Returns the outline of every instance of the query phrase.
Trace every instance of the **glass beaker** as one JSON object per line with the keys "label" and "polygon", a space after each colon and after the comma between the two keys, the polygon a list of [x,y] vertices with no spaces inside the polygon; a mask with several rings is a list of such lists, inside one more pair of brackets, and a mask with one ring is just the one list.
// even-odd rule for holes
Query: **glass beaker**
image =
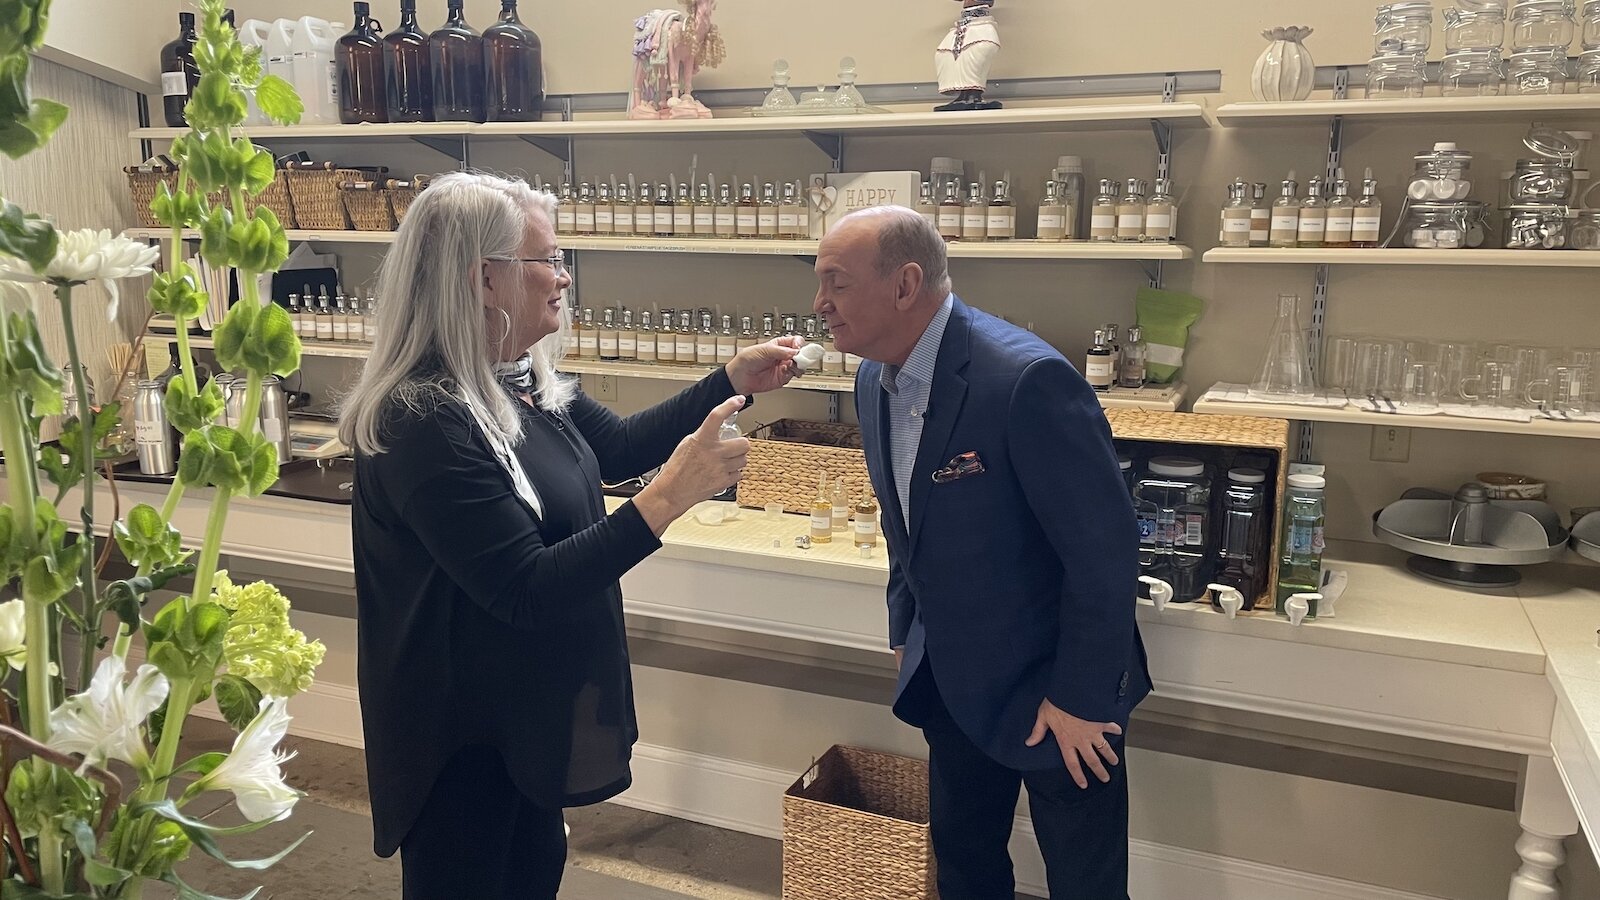
{"label": "glass beaker", "polygon": [[1263,399],[1294,400],[1307,398],[1315,393],[1315,384],[1310,363],[1307,337],[1299,315],[1299,298],[1297,294],[1279,294],[1278,313],[1268,340],[1268,348],[1257,377],[1248,390],[1251,395]]}
{"label": "glass beaker", "polygon": [[1403,411],[1415,413],[1436,411],[1439,407],[1442,382],[1439,375],[1439,363],[1431,361],[1408,361],[1402,371],[1401,384],[1397,405]]}
{"label": "glass beaker", "polygon": [[1398,340],[1374,338],[1360,340],[1356,349],[1356,363],[1352,395],[1372,399],[1393,397],[1398,390],[1401,366],[1404,360],[1404,343]]}
{"label": "glass beaker", "polygon": [[[1566,365],[1552,365],[1545,368],[1543,377],[1529,382],[1524,391],[1524,399],[1529,408],[1542,409],[1547,412],[1573,416],[1587,415],[1593,408],[1594,383],[1592,370],[1586,366]],[[1535,394],[1542,395],[1536,399]]]}
{"label": "glass beaker", "polygon": [[1460,387],[1463,397],[1475,407],[1489,409],[1519,409],[1523,401],[1519,388],[1520,368],[1514,361],[1486,359],[1479,362],[1474,375],[1464,380]]}
{"label": "glass beaker", "polygon": [[1349,395],[1354,386],[1356,350],[1360,340],[1350,335],[1331,338],[1326,345],[1323,366],[1320,379],[1323,387],[1331,393]]}

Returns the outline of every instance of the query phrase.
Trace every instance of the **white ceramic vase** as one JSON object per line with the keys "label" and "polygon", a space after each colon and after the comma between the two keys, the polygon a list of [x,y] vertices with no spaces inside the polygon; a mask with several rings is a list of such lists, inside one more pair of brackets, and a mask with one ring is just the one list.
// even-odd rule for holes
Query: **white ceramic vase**
{"label": "white ceramic vase", "polygon": [[1270,43],[1254,66],[1251,84],[1252,93],[1257,101],[1298,101],[1307,99],[1312,92],[1315,76],[1315,65],[1309,52],[1301,42],[1314,31],[1310,27],[1291,26],[1275,28],[1261,33]]}

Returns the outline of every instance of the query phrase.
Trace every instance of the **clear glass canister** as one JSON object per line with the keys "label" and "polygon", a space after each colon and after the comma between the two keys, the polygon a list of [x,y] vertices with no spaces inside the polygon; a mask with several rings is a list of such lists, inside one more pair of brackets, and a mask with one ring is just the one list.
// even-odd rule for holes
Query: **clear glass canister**
{"label": "clear glass canister", "polygon": [[1586,51],[1580,56],[1577,67],[1577,87],[1579,93],[1600,93],[1600,49]]}
{"label": "clear glass canister", "polygon": [[1418,57],[1410,55],[1386,55],[1373,57],[1368,65],[1365,92],[1366,99],[1401,99],[1422,97],[1426,81],[1424,72]]}
{"label": "clear glass canister", "polygon": [[1569,243],[1572,248],[1577,250],[1600,251],[1600,209],[1586,209],[1577,211],[1574,219],[1571,223],[1569,233]]}
{"label": "clear glass canister", "polygon": [[1520,0],[1511,12],[1512,46],[1515,51],[1545,48],[1565,48],[1571,43],[1576,31],[1574,0]]}
{"label": "clear glass canister", "polygon": [[1412,201],[1433,202],[1463,200],[1470,194],[1472,184],[1470,177],[1472,153],[1458,149],[1454,142],[1439,142],[1429,151],[1420,152],[1414,155],[1414,170],[1407,184],[1407,194]]}
{"label": "clear glass canister", "polygon": [[1600,49],[1600,0],[1585,0],[1582,11],[1581,36],[1582,45],[1585,50],[1595,50]]}
{"label": "clear glass canister", "polygon": [[1444,10],[1446,51],[1453,53],[1461,50],[1498,48],[1504,43],[1506,14],[1504,9],[1498,5],[1477,10],[1452,7]]}
{"label": "clear glass canister", "polygon": [[1375,20],[1375,54],[1380,55],[1414,55],[1420,58],[1425,56],[1431,45],[1433,10],[1432,3],[1425,0],[1407,0],[1379,6]]}
{"label": "clear glass canister", "polygon": [[1512,94],[1525,95],[1547,95],[1564,93],[1567,79],[1566,72],[1566,52],[1563,48],[1522,51],[1512,54],[1507,65],[1507,80]]}
{"label": "clear glass canister", "polygon": [[1569,245],[1570,231],[1569,211],[1567,207],[1558,205],[1534,205],[1511,206],[1504,210],[1504,246],[1508,249],[1543,250],[1555,250],[1564,249]]}
{"label": "clear glass canister", "polygon": [[1575,174],[1569,163],[1541,157],[1537,158],[1519,159],[1509,183],[1509,196],[1513,205],[1545,203],[1567,203],[1574,195]]}
{"label": "clear glass canister", "polygon": [[1467,49],[1454,51],[1446,55],[1441,64],[1440,86],[1442,96],[1497,96],[1501,94],[1504,77],[1504,67],[1498,46],[1488,49]]}
{"label": "clear glass canister", "polygon": [[1405,247],[1423,249],[1468,249],[1482,247],[1488,239],[1488,212],[1486,203],[1477,200],[1447,203],[1410,203],[1406,209],[1406,218],[1400,233]]}
{"label": "clear glass canister", "polygon": [[1205,593],[1209,578],[1210,502],[1211,485],[1204,464],[1193,458],[1175,457],[1154,457],[1135,485],[1135,506],[1139,525],[1141,573],[1164,580],[1173,586],[1176,601],[1196,600]]}

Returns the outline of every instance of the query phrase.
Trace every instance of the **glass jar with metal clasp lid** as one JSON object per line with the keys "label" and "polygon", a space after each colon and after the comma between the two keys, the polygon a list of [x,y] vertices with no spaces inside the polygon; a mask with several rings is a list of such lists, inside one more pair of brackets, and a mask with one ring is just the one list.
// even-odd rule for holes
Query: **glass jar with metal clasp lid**
{"label": "glass jar with metal clasp lid", "polygon": [[1422,62],[1415,56],[1407,54],[1374,56],[1368,63],[1365,88],[1365,99],[1380,100],[1417,98],[1422,96],[1426,81]]}
{"label": "glass jar with metal clasp lid", "polygon": [[1489,215],[1487,204],[1480,201],[1459,201],[1443,203],[1411,202],[1406,206],[1406,216],[1400,232],[1404,247],[1420,249],[1474,249],[1484,246],[1488,239]]}
{"label": "glass jar with metal clasp lid", "polygon": [[1580,55],[1577,66],[1577,89],[1579,93],[1600,93],[1600,48],[1586,51]]}
{"label": "glass jar with metal clasp lid", "polygon": [[1443,13],[1446,50],[1450,53],[1470,49],[1500,48],[1504,41],[1506,18],[1505,8],[1496,0],[1485,3],[1462,2],[1460,6],[1447,8]]}
{"label": "glass jar with metal clasp lid", "polygon": [[1567,62],[1565,46],[1558,48],[1549,48],[1519,51],[1512,54],[1507,63],[1507,82],[1512,95],[1556,95],[1564,93],[1567,81],[1566,66]]}
{"label": "glass jar with metal clasp lid", "polygon": [[1484,49],[1463,49],[1449,52],[1441,62],[1440,87],[1442,96],[1498,96],[1503,92],[1504,66],[1500,50],[1497,46]]}
{"label": "glass jar with metal clasp lid", "polygon": [[1576,31],[1574,0],[1518,0],[1511,13],[1512,46],[1515,51],[1549,48],[1566,48],[1571,42]]}
{"label": "glass jar with metal clasp lid", "polygon": [[1569,245],[1575,250],[1600,251],[1600,209],[1583,209],[1575,212],[1569,231]]}
{"label": "glass jar with metal clasp lid", "polygon": [[1600,0],[1585,0],[1582,8],[1581,37],[1582,46],[1586,51],[1600,50]]}
{"label": "glass jar with metal clasp lid", "polygon": [[1526,204],[1506,208],[1502,211],[1505,217],[1503,227],[1504,247],[1508,249],[1539,250],[1560,250],[1569,247],[1572,213],[1566,206],[1550,204]]}
{"label": "glass jar with metal clasp lid", "polygon": [[1411,201],[1432,202],[1464,200],[1469,196],[1472,186],[1470,175],[1472,153],[1459,149],[1454,142],[1437,142],[1431,150],[1414,154],[1414,170],[1407,184],[1407,195]]}
{"label": "glass jar with metal clasp lid", "polygon": [[1431,46],[1433,11],[1432,3],[1425,0],[1406,0],[1378,6],[1375,19],[1374,42],[1375,56],[1410,55],[1423,60]]}
{"label": "glass jar with metal clasp lid", "polygon": [[1513,205],[1532,204],[1565,204],[1574,197],[1575,173],[1569,163],[1543,157],[1519,159],[1509,183],[1509,196]]}

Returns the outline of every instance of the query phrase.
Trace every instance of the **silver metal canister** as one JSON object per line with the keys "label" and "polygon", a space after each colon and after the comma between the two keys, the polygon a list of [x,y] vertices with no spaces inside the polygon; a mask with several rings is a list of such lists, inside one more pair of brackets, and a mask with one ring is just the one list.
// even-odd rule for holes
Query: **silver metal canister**
{"label": "silver metal canister", "polygon": [[137,457],[141,473],[148,475],[164,475],[176,472],[176,455],[173,434],[164,414],[164,397],[162,385],[154,380],[140,381],[134,403],[134,420]]}
{"label": "silver metal canister", "polygon": [[289,419],[286,396],[282,386],[281,378],[274,376],[267,376],[263,381],[263,386],[260,413],[260,423],[263,436],[277,447],[279,465],[291,460],[291,448],[289,432]]}

